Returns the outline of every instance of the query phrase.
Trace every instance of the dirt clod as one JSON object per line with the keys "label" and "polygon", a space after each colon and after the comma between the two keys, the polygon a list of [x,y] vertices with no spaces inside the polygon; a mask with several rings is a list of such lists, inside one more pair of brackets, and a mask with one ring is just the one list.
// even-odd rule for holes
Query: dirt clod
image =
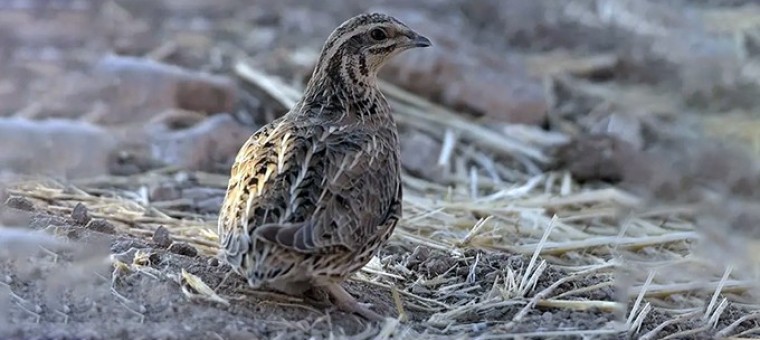
{"label": "dirt clod", "polygon": [[84,226],[88,224],[91,220],[87,208],[80,201],[73,209],[71,215],[72,219],[76,225]]}
{"label": "dirt clod", "polygon": [[418,268],[420,264],[426,261],[430,255],[430,249],[426,247],[416,247],[407,260],[407,268],[414,270]]}
{"label": "dirt clod", "polygon": [[162,248],[169,248],[172,244],[172,240],[170,234],[168,230],[165,226],[159,226],[155,231],[152,237],[153,242],[158,246]]}
{"label": "dirt clod", "polygon": [[108,234],[115,234],[116,230],[115,226],[109,222],[103,219],[92,219],[86,226],[86,228],[92,230]]}
{"label": "dirt clod", "polygon": [[6,200],[5,204],[9,207],[15,209],[27,211],[34,211],[34,206],[33,202],[28,199],[24,197],[15,196],[11,196]]}
{"label": "dirt clod", "polygon": [[423,264],[424,270],[427,274],[433,276],[437,276],[442,274],[451,269],[454,264],[455,260],[450,257],[446,255],[436,255],[431,257]]}
{"label": "dirt clod", "polygon": [[194,247],[186,243],[182,242],[175,242],[170,245],[168,250],[173,253],[180,255],[188,256],[190,257],[194,257],[198,255],[198,250]]}

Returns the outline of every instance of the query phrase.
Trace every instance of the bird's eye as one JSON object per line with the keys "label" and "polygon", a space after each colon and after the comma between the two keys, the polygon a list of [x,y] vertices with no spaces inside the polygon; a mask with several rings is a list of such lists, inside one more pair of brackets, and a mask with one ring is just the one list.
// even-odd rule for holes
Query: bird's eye
{"label": "bird's eye", "polygon": [[373,39],[379,41],[383,40],[387,38],[387,35],[385,31],[381,28],[376,28],[370,31],[370,35],[372,38]]}

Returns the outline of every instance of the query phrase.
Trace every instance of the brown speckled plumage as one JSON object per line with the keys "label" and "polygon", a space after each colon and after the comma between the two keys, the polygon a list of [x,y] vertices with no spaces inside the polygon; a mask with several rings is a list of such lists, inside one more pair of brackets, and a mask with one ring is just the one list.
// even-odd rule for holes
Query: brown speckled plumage
{"label": "brown speckled plumage", "polygon": [[402,195],[397,128],[388,103],[379,90],[376,79],[377,71],[391,57],[409,48],[430,46],[430,42],[394,18],[381,14],[365,14],[349,19],[336,29],[326,41],[316,67],[302,98],[287,114],[260,129],[241,147],[232,169],[227,194],[219,216],[218,229],[223,259],[238,273],[246,277],[253,287],[265,287],[290,294],[299,294],[314,286],[324,286],[342,308],[378,320],[379,315],[360,305],[340,286],[341,282],[366,264],[390,236],[401,216]]}

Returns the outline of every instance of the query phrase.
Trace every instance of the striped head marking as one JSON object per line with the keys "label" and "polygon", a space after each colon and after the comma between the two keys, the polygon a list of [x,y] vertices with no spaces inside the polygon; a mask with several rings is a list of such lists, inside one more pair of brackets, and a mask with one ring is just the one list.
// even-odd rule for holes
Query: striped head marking
{"label": "striped head marking", "polygon": [[395,18],[381,13],[370,13],[355,16],[342,23],[339,27],[335,29],[327,40],[320,56],[320,64],[324,69],[320,70],[329,73],[338,71],[349,72],[357,80],[368,77],[374,77],[379,69],[392,57],[403,51],[413,48],[432,46],[430,40],[416,32]]}

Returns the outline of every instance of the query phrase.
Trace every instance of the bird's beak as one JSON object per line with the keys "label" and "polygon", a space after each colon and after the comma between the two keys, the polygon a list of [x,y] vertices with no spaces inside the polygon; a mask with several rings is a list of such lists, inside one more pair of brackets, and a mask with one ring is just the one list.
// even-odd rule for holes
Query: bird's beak
{"label": "bird's beak", "polygon": [[431,42],[428,38],[418,34],[416,34],[412,40],[412,46],[415,47],[426,47],[433,46]]}

